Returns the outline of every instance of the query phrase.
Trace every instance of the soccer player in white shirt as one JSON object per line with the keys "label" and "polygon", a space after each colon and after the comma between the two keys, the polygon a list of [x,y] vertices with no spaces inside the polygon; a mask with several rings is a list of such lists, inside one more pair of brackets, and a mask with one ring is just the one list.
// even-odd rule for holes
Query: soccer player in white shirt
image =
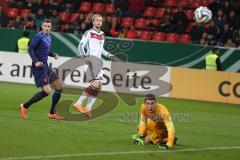
{"label": "soccer player in white shirt", "polygon": [[[78,49],[80,53],[80,54],[84,59],[86,64],[85,71],[86,73],[86,70],[90,71],[91,75],[91,77],[89,81],[91,85],[86,88],[85,88],[82,94],[78,100],[74,105],[75,109],[76,109],[80,112],[86,114],[90,119],[91,117],[91,112],[93,105],[95,102],[102,85],[101,82],[103,73],[102,72],[101,68],[97,67],[98,71],[100,72],[94,75],[94,63],[96,64],[99,59],[102,63],[101,56],[103,55],[113,61],[116,61],[116,57],[111,54],[108,52],[103,48],[105,39],[104,37],[104,33],[101,29],[103,21],[102,18],[103,17],[99,14],[94,14],[92,18],[92,21],[93,27],[85,32],[79,44]],[[85,108],[82,104],[85,99],[89,99],[87,104]],[[86,47],[87,51],[84,51]],[[96,57],[92,59],[91,57]]]}

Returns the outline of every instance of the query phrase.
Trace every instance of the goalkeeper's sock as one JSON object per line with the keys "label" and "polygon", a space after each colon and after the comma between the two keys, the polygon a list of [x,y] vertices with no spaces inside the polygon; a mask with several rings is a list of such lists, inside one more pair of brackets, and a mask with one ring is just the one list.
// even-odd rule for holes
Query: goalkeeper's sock
{"label": "goalkeeper's sock", "polygon": [[85,93],[84,91],[76,103],[78,105],[82,105],[83,101],[89,96],[85,94]]}
{"label": "goalkeeper's sock", "polygon": [[97,98],[98,97],[90,96],[88,98],[88,103],[86,107],[88,110],[91,110]]}

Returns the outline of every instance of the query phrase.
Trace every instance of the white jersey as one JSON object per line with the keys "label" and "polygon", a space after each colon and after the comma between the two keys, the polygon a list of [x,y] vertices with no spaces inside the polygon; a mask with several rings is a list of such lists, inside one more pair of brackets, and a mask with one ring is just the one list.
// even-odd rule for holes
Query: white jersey
{"label": "white jersey", "polygon": [[[101,58],[101,56],[102,54],[107,57],[109,53],[103,48],[105,40],[104,33],[103,31],[97,32],[94,28],[87,30],[82,37],[82,38],[79,44],[78,49],[81,56],[85,57],[91,55],[91,56],[95,56],[99,58]],[[86,51],[85,52],[85,47],[88,50]]]}

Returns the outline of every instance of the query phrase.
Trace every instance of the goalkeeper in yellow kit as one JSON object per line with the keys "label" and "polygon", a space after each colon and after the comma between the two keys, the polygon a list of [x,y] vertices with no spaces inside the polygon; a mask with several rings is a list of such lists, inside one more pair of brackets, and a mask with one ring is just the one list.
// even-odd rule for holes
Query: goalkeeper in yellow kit
{"label": "goalkeeper in yellow kit", "polygon": [[136,144],[140,144],[144,145],[145,143],[149,143],[158,144],[167,148],[168,149],[172,148],[174,144],[175,144],[177,139],[175,136],[175,129],[169,113],[167,108],[164,106],[160,104],[156,103],[156,99],[154,95],[150,94],[147,94],[144,100],[144,104],[141,105],[140,114],[140,123],[138,126],[138,134],[132,136],[133,142]]}

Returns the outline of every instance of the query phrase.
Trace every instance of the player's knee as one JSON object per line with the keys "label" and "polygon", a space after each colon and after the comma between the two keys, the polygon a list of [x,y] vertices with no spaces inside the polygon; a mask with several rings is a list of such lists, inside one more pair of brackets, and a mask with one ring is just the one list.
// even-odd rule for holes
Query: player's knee
{"label": "player's knee", "polygon": [[51,89],[49,88],[43,88],[43,91],[48,95],[50,95]]}
{"label": "player's knee", "polygon": [[50,95],[50,91],[46,90],[42,90],[46,93],[47,96]]}

